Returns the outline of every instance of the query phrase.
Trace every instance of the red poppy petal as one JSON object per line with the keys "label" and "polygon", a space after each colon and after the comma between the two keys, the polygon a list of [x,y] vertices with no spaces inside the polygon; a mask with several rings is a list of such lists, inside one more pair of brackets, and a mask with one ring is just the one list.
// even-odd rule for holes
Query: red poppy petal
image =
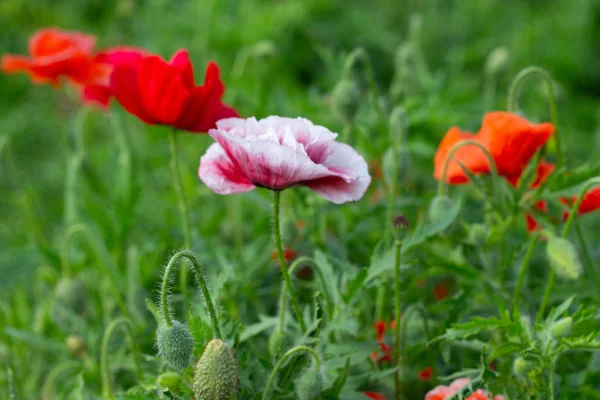
{"label": "red poppy petal", "polygon": [[386,400],[386,397],[383,395],[378,393],[372,392],[363,392],[364,395],[369,398],[373,400]]}
{"label": "red poppy petal", "polygon": [[145,110],[137,80],[137,67],[125,66],[116,68],[111,75],[110,87],[115,97],[126,110],[148,124],[154,124],[158,122]]}
{"label": "red poppy petal", "polygon": [[180,71],[181,80],[183,84],[188,90],[192,90],[195,86],[194,77],[193,67],[189,59],[188,51],[184,49],[180,49],[174,53],[169,63],[173,66],[177,67]]}
{"label": "red poppy petal", "polygon": [[82,92],[82,99],[84,103],[94,103],[103,107],[107,109],[112,93],[111,88],[106,86],[105,85],[94,85],[89,85],[85,87]]}

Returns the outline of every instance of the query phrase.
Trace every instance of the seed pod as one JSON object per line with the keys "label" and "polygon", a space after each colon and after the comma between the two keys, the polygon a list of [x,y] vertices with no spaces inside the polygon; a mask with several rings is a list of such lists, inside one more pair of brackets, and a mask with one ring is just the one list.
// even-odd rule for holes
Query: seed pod
{"label": "seed pod", "polygon": [[555,322],[552,326],[550,332],[552,336],[557,339],[565,337],[569,335],[571,331],[572,327],[572,317],[565,317]]}
{"label": "seed pod", "polygon": [[348,123],[352,122],[359,108],[362,96],[362,92],[357,83],[349,79],[342,79],[335,86],[331,94],[332,105],[333,109],[344,121]]}
{"label": "seed pod", "polygon": [[321,399],[322,383],[322,376],[320,372],[315,370],[311,368],[304,373],[296,382],[296,393],[299,400],[312,400]]}
{"label": "seed pod", "polygon": [[83,313],[85,310],[87,302],[87,294],[85,284],[81,279],[75,279],[61,278],[58,282],[55,288],[55,297],[58,303],[62,305],[62,306],[79,314]]}
{"label": "seed pod", "polygon": [[238,379],[236,362],[229,348],[226,343],[219,339],[213,339],[207,345],[205,350],[197,364],[195,373],[193,390],[197,400],[230,400],[234,395],[237,385]]}
{"label": "seed pod", "polygon": [[452,201],[448,196],[442,195],[444,196],[436,196],[430,204],[428,211],[429,218],[432,223],[439,221],[444,218],[445,214],[449,211],[452,206]]}
{"label": "seed pod", "polygon": [[514,362],[513,365],[513,373],[517,376],[522,377],[526,377],[528,372],[532,370],[534,367],[532,363],[522,357],[517,357]]}
{"label": "seed pod", "polygon": [[558,277],[570,280],[575,280],[579,278],[581,274],[582,268],[578,258],[576,250],[569,240],[564,238],[551,235],[549,238],[547,243],[546,252],[550,265]]}
{"label": "seed pod", "polygon": [[291,341],[288,336],[284,332],[280,330],[276,330],[270,337],[268,343],[269,354],[270,354],[272,358],[276,358],[280,355],[292,345]]}
{"label": "seed pod", "polygon": [[167,372],[160,375],[157,379],[157,383],[160,388],[167,388],[170,392],[175,394],[179,392],[180,390],[182,379],[181,375],[175,372]]}
{"label": "seed pod", "polygon": [[164,323],[157,329],[156,340],[159,356],[164,360],[169,367],[177,370],[181,370],[187,367],[190,363],[194,347],[194,340],[188,328],[179,321],[173,321],[173,325],[169,327]]}
{"label": "seed pod", "polygon": [[83,337],[76,335],[71,335],[67,337],[65,342],[69,350],[73,355],[80,356],[84,354],[86,350],[86,345]]}

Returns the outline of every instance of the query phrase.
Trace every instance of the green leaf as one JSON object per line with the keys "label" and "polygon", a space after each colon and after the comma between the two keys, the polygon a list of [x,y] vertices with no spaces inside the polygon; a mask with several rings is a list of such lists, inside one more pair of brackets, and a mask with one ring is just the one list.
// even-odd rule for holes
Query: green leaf
{"label": "green leaf", "polygon": [[592,334],[575,337],[570,337],[561,339],[560,343],[567,347],[571,349],[588,350],[596,350],[600,349],[600,340],[597,338],[600,336],[600,332],[593,332]]}
{"label": "green leaf", "polygon": [[331,298],[332,303],[335,304],[339,303],[341,295],[340,296],[338,285],[337,283],[339,280],[336,275],[333,266],[329,261],[326,254],[316,249],[314,257],[315,262],[318,266],[323,275],[324,281],[323,283],[326,285]]}
{"label": "green leaf", "polygon": [[346,293],[343,297],[344,303],[348,304],[362,287],[364,283],[368,276],[369,272],[367,268],[362,268],[359,272],[354,278],[349,285]]}
{"label": "green leaf", "polygon": [[557,320],[562,317],[564,313],[568,310],[572,303],[575,297],[575,294],[567,299],[560,305],[552,309],[545,321],[546,326],[548,327],[553,324]]}
{"label": "green leaf", "polygon": [[434,340],[440,340],[444,339],[448,340],[463,339],[473,336],[485,331],[489,331],[501,328],[505,328],[511,325],[512,321],[504,319],[502,320],[494,317],[490,318],[475,317],[464,323],[455,324],[448,328],[445,333]]}
{"label": "green leaf", "polygon": [[530,347],[528,344],[508,342],[505,342],[495,347],[491,353],[488,358],[489,361],[492,361],[497,358],[511,354],[520,352]]}
{"label": "green leaf", "polygon": [[402,250],[403,254],[425,242],[429,238],[443,231],[451,225],[458,216],[462,205],[462,200],[452,203],[444,214],[436,218],[436,220],[428,224],[422,218],[419,222],[414,232],[408,235],[408,236],[403,242]]}
{"label": "green leaf", "polygon": [[350,369],[350,358],[346,358],[346,363],[344,367],[337,377],[332,386],[323,392],[324,398],[334,400],[340,398],[340,394],[346,382]]}
{"label": "green leaf", "polygon": [[576,193],[578,187],[589,179],[600,175],[600,162],[593,163],[587,163],[575,168],[568,168],[564,167],[554,172],[547,181],[544,187],[551,195],[545,197],[555,198],[562,195],[572,195]]}
{"label": "green leaf", "polygon": [[260,322],[246,326],[242,332],[240,336],[240,343],[245,341],[267,330],[274,328],[278,322],[278,318],[274,317],[270,317],[262,315],[259,315]]}

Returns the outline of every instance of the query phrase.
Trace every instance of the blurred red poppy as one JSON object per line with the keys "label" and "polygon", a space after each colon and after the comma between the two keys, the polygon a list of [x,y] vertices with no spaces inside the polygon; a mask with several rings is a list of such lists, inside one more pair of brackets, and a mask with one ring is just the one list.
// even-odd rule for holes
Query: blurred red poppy
{"label": "blurred red poppy", "polygon": [[[376,339],[379,343],[380,351],[375,351],[371,354],[370,358],[377,363],[390,362],[392,361],[392,356],[393,348],[385,343],[385,332],[387,328],[387,323],[384,321],[378,321],[373,324],[373,326],[376,332]],[[391,329],[395,329],[395,321],[391,321],[390,325]]]}
{"label": "blurred red poppy", "polygon": [[218,66],[211,62],[207,67],[204,86],[195,86],[193,68],[186,50],[179,50],[168,63],[157,55],[145,55],[136,62],[122,65],[116,65],[110,79],[110,87],[115,97],[125,109],[146,123],[166,125],[179,129],[194,132],[205,132],[216,127],[216,122],[221,119],[238,116],[237,112],[220,101],[225,88],[220,79]]}
{"label": "blurred red poppy", "polygon": [[450,286],[451,282],[447,281],[442,281],[440,282],[434,286],[433,291],[434,296],[437,301],[443,300],[444,299],[448,297],[450,289]]}
{"label": "blurred red poppy", "polygon": [[425,381],[429,381],[432,379],[433,375],[433,368],[430,366],[427,367],[420,371],[418,375],[421,380]]}
{"label": "blurred red poppy", "polygon": [[[578,208],[578,215],[589,213],[594,211],[600,209],[600,187],[586,192],[581,203]],[[577,199],[577,195],[568,199],[561,199],[561,202],[571,208]],[[563,214],[563,219],[566,220],[570,214],[566,210]]]}
{"label": "blurred red poppy", "polygon": [[375,400],[386,400],[386,397],[383,395],[378,393],[372,392],[363,392],[364,395],[368,398]]}
{"label": "blurred red poppy", "polygon": [[[294,250],[290,248],[285,248],[283,251],[284,255],[284,259],[288,262],[289,262],[296,258],[297,254],[298,253]],[[277,261],[279,258],[277,250],[273,250],[270,256],[272,260]]]}

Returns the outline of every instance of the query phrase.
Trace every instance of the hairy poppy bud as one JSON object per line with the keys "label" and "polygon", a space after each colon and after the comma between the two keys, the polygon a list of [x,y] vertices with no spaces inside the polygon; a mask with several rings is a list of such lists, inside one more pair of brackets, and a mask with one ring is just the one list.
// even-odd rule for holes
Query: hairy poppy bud
{"label": "hairy poppy bud", "polygon": [[557,321],[552,325],[550,333],[555,339],[562,338],[569,335],[571,331],[572,327],[572,317],[567,317],[561,319]]}
{"label": "hairy poppy bud", "polygon": [[73,355],[80,356],[84,354],[86,350],[86,345],[84,340],[82,336],[76,335],[71,335],[67,337],[65,342],[69,350]]}
{"label": "hairy poppy bud", "polygon": [[321,399],[322,383],[322,376],[320,372],[315,370],[311,368],[302,375],[296,382],[296,393],[299,400],[312,400]]}
{"label": "hairy poppy bud", "polygon": [[205,350],[197,364],[195,373],[193,389],[197,400],[229,400],[233,397],[237,384],[238,379],[236,362],[229,348],[226,343],[219,339],[213,339],[207,345]]}
{"label": "hairy poppy bud", "polygon": [[575,280],[579,278],[582,268],[578,258],[576,250],[569,240],[564,238],[555,236],[550,236],[547,243],[546,252],[550,265],[558,277],[570,280]]}
{"label": "hairy poppy bud", "polygon": [[444,196],[436,196],[430,204],[428,211],[429,218],[432,223],[434,223],[442,219],[447,212],[448,212],[452,206],[452,201],[448,196],[442,195]]}
{"label": "hairy poppy bud", "polygon": [[521,377],[525,377],[529,371],[531,371],[534,367],[532,363],[522,357],[517,357],[514,362],[513,365],[513,373],[517,376]]}
{"label": "hairy poppy bud", "polygon": [[274,358],[278,357],[281,354],[291,346],[291,341],[287,335],[281,330],[277,329],[270,337],[268,343],[269,354]]}
{"label": "hairy poppy bud", "polygon": [[160,388],[166,388],[172,393],[179,393],[182,380],[181,375],[175,372],[167,372],[160,375],[157,379],[157,383]]}
{"label": "hairy poppy bud", "polygon": [[331,93],[332,105],[334,111],[346,122],[350,122],[354,119],[360,105],[362,94],[362,92],[357,83],[349,79],[341,79],[336,85]]}
{"label": "hairy poppy bud", "polygon": [[505,47],[498,47],[493,50],[488,56],[486,60],[485,67],[485,72],[489,75],[495,75],[503,70],[508,66],[509,60],[509,50]]}
{"label": "hairy poppy bud", "polygon": [[194,347],[194,340],[188,328],[180,322],[173,320],[173,325],[169,326],[162,324],[157,330],[156,336],[157,338],[156,342],[159,355],[166,363],[171,368],[178,370],[186,368],[190,363]]}
{"label": "hairy poppy bud", "polygon": [[86,309],[87,297],[86,288],[84,282],[78,279],[73,279],[63,278],[59,280],[55,289],[55,296],[57,301],[63,306],[77,313],[81,313]]}

